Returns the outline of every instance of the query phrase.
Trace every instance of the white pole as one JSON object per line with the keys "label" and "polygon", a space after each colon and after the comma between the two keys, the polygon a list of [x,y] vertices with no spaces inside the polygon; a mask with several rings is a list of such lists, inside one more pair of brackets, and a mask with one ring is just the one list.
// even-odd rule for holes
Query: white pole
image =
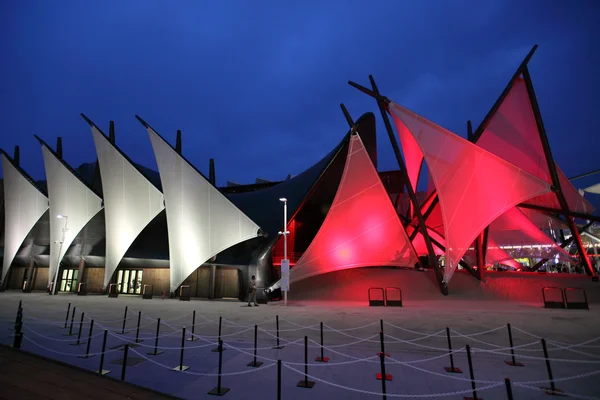
{"label": "white pole", "polygon": [[[284,242],[284,260],[288,260],[287,249],[287,201],[288,200],[284,201],[284,224],[283,228]],[[284,291],[284,306],[287,306],[287,294],[288,290]]]}
{"label": "white pole", "polygon": [[62,247],[65,240],[66,233],[67,229],[68,220],[68,216],[63,216],[61,217],[65,219],[65,223],[62,232],[62,237],[60,242],[59,251],[57,259],[57,266],[55,274],[54,281],[52,288],[52,295],[56,295],[58,291],[56,286],[57,284],[58,277],[60,270],[60,255],[62,251]]}

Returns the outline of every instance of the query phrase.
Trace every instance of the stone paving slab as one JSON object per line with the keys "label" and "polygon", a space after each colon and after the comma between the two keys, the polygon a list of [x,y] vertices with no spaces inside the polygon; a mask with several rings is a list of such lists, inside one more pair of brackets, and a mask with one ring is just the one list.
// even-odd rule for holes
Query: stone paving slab
{"label": "stone paving slab", "polygon": [[[436,302],[423,302],[401,308],[371,308],[358,304],[315,302],[290,302],[288,308],[276,303],[248,309],[242,303],[210,301],[143,300],[132,297],[113,299],[97,296],[53,296],[7,292],[0,295],[0,332],[8,332],[0,341],[10,343],[8,327],[13,323],[18,301],[23,299],[25,335],[24,349],[92,370],[99,367],[99,356],[86,359],[79,358],[86,346],[69,346],[77,337],[63,337],[67,303],[77,307],[75,323],[81,310],[86,313],[82,338],[87,340],[90,317],[95,319],[95,328],[90,348],[92,353],[101,351],[102,329],[107,328],[113,331],[108,337],[107,348],[134,341],[138,310],[143,314],[139,335],[144,341],[128,351],[131,358],[145,358],[144,362],[127,368],[126,381],[188,399],[203,398],[218,383],[216,375],[219,354],[211,352],[217,340],[219,316],[223,317],[222,338],[227,349],[223,353],[223,386],[231,389],[223,398],[271,397],[276,395],[276,360],[281,359],[285,365],[282,371],[283,399],[323,398],[331,396],[353,399],[381,398],[381,382],[374,378],[381,368],[376,356],[379,349],[380,318],[384,320],[386,351],[391,354],[386,363],[386,372],[392,374],[394,380],[387,382],[388,398],[427,394],[434,398],[460,399],[471,394],[451,394],[471,390],[465,351],[455,353],[455,363],[464,374],[448,374],[444,370],[449,364],[445,326],[452,327],[452,349],[459,350],[469,343],[474,349],[472,357],[478,387],[486,386],[486,381],[501,383],[497,388],[477,392],[484,399],[506,399],[503,379],[508,376],[514,381],[542,381],[528,385],[535,388],[548,385],[546,368],[538,335],[547,338],[551,358],[567,361],[551,361],[555,379],[600,371],[600,340],[581,347],[558,350],[555,342],[580,343],[600,336],[599,311],[549,310],[528,304],[488,301],[484,302],[446,301],[437,308]],[[596,381],[600,374],[556,383],[564,391],[586,396],[600,396]],[[170,370],[179,364],[182,326],[191,331],[193,309],[196,313],[195,333],[203,339],[185,342],[184,363],[191,368],[183,373]],[[304,355],[303,339],[306,334],[311,340],[309,350],[309,375],[313,375],[317,385],[311,389],[298,388],[296,384],[302,379]],[[526,367],[512,367],[503,362],[510,359],[506,322],[512,323],[517,357]],[[112,370],[109,376],[120,377],[121,366],[109,363],[123,357],[123,351],[112,350],[106,354],[104,368]],[[542,391],[513,386],[514,399],[542,399],[548,397]],[[325,322],[325,355],[331,358],[329,363],[320,365],[313,360],[319,353],[319,324]],[[258,357],[265,364],[260,368],[247,367],[253,352],[254,324],[259,324]],[[152,357],[157,320],[161,317],[159,345],[165,353]],[[279,315],[281,350],[272,349],[276,342],[275,317]],[[127,335],[120,335],[124,307],[128,306]]]}

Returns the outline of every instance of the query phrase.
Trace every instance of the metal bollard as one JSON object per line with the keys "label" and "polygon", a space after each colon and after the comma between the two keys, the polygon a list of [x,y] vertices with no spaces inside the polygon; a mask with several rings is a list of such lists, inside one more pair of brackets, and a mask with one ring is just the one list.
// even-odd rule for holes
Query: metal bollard
{"label": "metal bollard", "polygon": [[451,366],[449,367],[445,367],[446,372],[455,373],[462,373],[462,371],[454,365],[453,353],[452,349],[451,338],[449,327],[446,327],[447,338],[449,355],[450,359]]}
{"label": "metal bollard", "polygon": [[325,363],[329,361],[329,357],[325,357],[324,354],[324,348],[323,329],[323,322],[321,322],[320,325],[320,357],[316,357],[315,361],[318,362],[323,362]]}
{"label": "metal bollard", "polygon": [[97,372],[98,374],[102,376],[107,374],[111,372],[103,369],[104,361],[106,350],[106,346],[108,330],[104,330],[103,341],[101,355],[99,368]]}
{"label": "metal bollard", "polygon": [[315,382],[311,381],[308,380],[308,338],[306,335],[304,338],[304,345],[305,349],[304,353],[305,357],[305,368],[304,379],[298,382],[297,387],[308,388],[313,388],[315,384]]}
{"label": "metal bollard", "polygon": [[517,366],[521,367],[525,365],[521,363],[516,361],[516,357],[515,356],[513,340],[512,336],[512,332],[510,323],[508,323],[507,326],[509,340],[511,356],[511,361],[505,361],[506,364],[512,366]]}
{"label": "metal bollard", "polygon": [[219,353],[218,373],[217,382],[217,387],[213,388],[208,394],[213,395],[222,396],[227,393],[230,389],[229,388],[225,388],[221,386],[222,364],[222,360],[223,342],[220,338],[219,341],[218,345]]}
{"label": "metal bollard", "polygon": [[187,328],[183,327],[182,332],[181,344],[180,355],[180,361],[179,365],[173,368],[172,370],[181,372],[186,370],[190,368],[189,366],[184,366],[183,363],[184,353],[185,337],[186,329]]}
{"label": "metal bollard", "polygon": [[79,356],[79,358],[89,358],[94,356],[94,354],[90,355],[89,353],[91,344],[92,335],[94,324],[94,320],[91,320],[90,325],[86,350],[86,355],[84,356]]}
{"label": "metal bollard", "polygon": [[248,364],[247,365],[247,366],[254,367],[259,367],[264,364],[262,363],[264,362],[258,362],[257,359],[257,336],[258,328],[256,324],[254,327],[254,350],[253,361]]}
{"label": "metal bollard", "polygon": [[196,312],[195,310],[193,311],[192,326],[191,337],[186,340],[191,341],[199,340],[195,335],[195,324],[196,316]]}
{"label": "metal bollard", "polygon": [[156,336],[155,339],[155,344],[154,351],[152,352],[146,353],[149,355],[158,355],[163,353],[163,351],[159,351],[158,349],[158,345],[160,328],[161,319],[159,317],[157,320]]}

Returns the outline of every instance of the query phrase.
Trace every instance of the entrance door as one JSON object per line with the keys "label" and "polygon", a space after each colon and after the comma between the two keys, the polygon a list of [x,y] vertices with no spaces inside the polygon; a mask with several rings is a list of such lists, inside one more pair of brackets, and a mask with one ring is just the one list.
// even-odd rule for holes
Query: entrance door
{"label": "entrance door", "polygon": [[143,270],[119,270],[117,278],[117,285],[119,293],[126,294],[141,294],[142,286],[142,282]]}
{"label": "entrance door", "polygon": [[240,282],[239,279],[240,272],[237,268],[221,267],[217,267],[216,271],[215,282],[215,298],[224,298],[237,299],[239,295],[239,286]]}
{"label": "entrance door", "polygon": [[59,287],[59,291],[64,292],[76,292],[77,290],[78,273],[78,269],[65,269],[62,273],[62,277],[61,282]]}

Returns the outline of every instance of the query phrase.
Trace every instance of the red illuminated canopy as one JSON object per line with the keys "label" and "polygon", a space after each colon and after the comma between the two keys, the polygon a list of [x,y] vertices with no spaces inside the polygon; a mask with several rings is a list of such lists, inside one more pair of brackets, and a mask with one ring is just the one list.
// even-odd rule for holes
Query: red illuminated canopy
{"label": "red illuminated canopy", "polygon": [[350,268],[373,266],[394,266],[413,267],[417,258],[397,214],[373,164],[358,134],[351,136],[343,175],[332,205],[320,229],[311,244],[290,272],[290,282],[298,281],[312,276]]}
{"label": "red illuminated canopy", "polygon": [[[477,142],[478,146],[506,160],[527,172],[550,184],[552,182],[531,102],[524,79],[518,78],[496,112],[491,119]],[[558,167],[557,168],[561,188],[570,210],[583,213],[592,213],[594,209],[592,205],[583,198]],[[528,200],[527,203],[556,209],[561,208],[555,193],[548,193]]]}
{"label": "red illuminated canopy", "polygon": [[396,115],[395,121],[406,126],[397,128],[400,134],[411,133],[418,144],[437,188],[444,228],[446,243],[446,266],[444,272],[444,281],[449,281],[459,262],[474,240],[490,223],[507,210],[529,199],[550,191],[550,185],[546,182],[422,117],[394,103],[390,103],[390,112]]}

